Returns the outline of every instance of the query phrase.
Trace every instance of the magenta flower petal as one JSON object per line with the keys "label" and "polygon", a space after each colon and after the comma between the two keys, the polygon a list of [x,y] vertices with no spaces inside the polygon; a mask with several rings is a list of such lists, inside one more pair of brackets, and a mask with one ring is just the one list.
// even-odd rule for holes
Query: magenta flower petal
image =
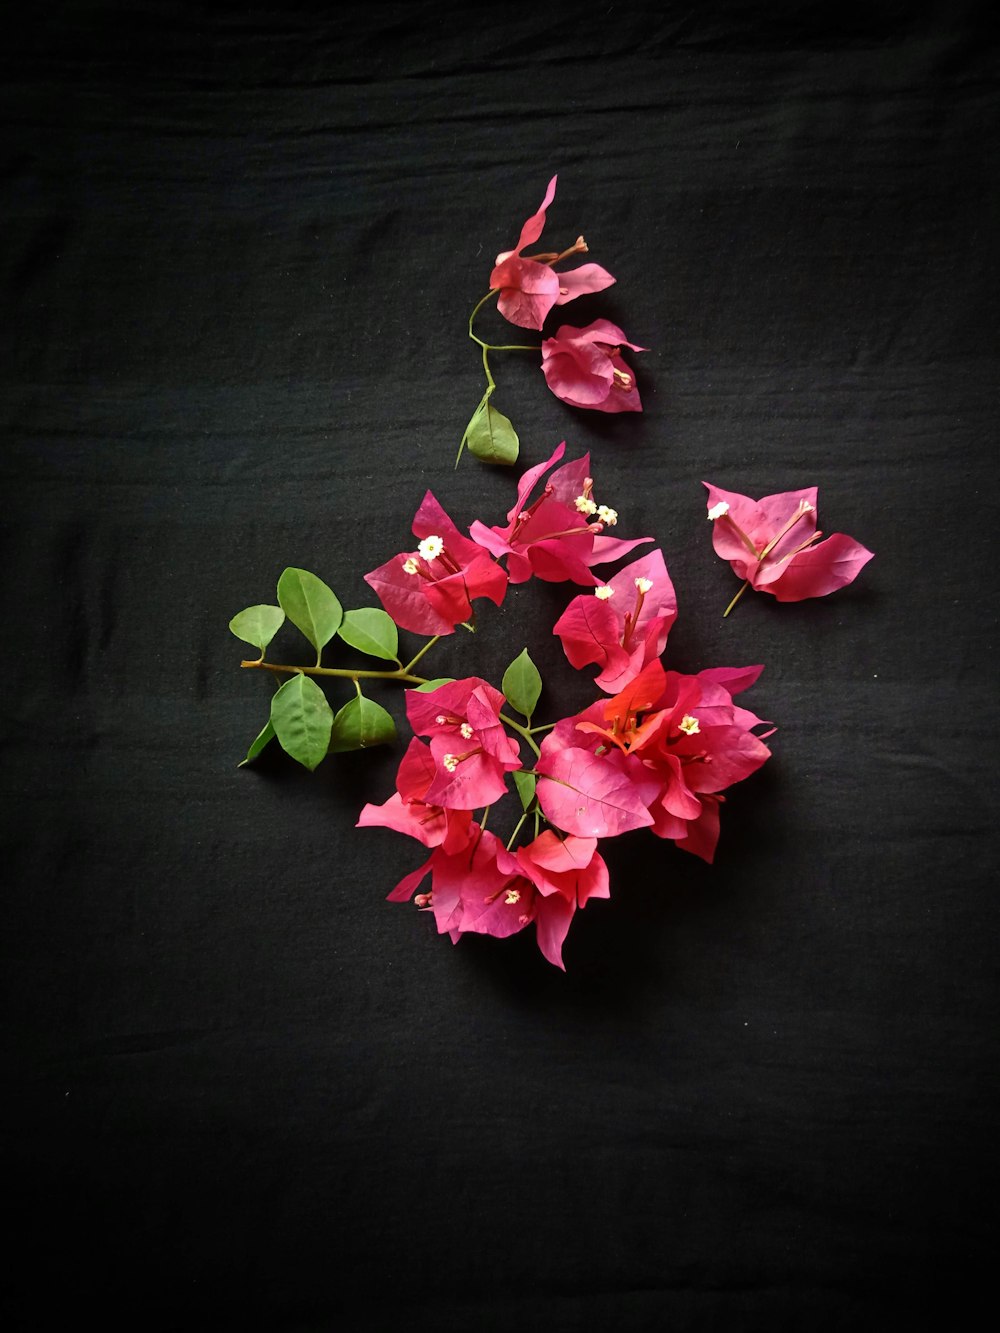
{"label": "magenta flower petal", "polygon": [[623,771],[621,758],[610,752],[598,757],[586,750],[571,748],[549,751],[543,746],[542,758],[536,764],[538,800],[544,814],[555,826],[579,837],[616,836],[632,829],[647,826],[653,822],[643,798],[643,790],[636,780],[638,773]]}
{"label": "magenta flower petal", "polygon": [[575,910],[575,904],[570,903],[560,896],[538,897],[536,909],[536,935],[539,948],[545,958],[552,964],[565,971],[562,955],[562,947],[569,929]]}
{"label": "magenta flower petal", "polygon": [[582,295],[596,293],[614,284],[616,280],[609,272],[599,265],[592,263],[588,263],[571,270],[558,272],[559,295],[556,304],[561,306]]}
{"label": "magenta flower petal", "polygon": [[825,595],[851,583],[874,554],[852,538],[842,534],[834,534],[825,540],[792,556],[774,578],[760,581],[754,585],[764,591],[773,591],[778,601],[789,602]]}

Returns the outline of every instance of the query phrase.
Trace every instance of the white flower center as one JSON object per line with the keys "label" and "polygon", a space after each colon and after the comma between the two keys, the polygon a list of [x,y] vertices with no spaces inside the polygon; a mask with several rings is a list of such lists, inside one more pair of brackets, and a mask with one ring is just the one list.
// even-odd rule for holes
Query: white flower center
{"label": "white flower center", "polygon": [[649,592],[654,585],[650,579],[643,577],[638,577],[634,579],[634,585],[640,593],[645,594]]}
{"label": "white flower center", "polygon": [[618,514],[616,510],[604,505],[600,505],[597,510],[598,518],[604,523],[609,526],[616,526],[618,519]]}
{"label": "white flower center", "polygon": [[418,553],[425,560],[430,561],[440,556],[444,548],[443,540],[439,536],[431,535],[422,540],[418,546]]}
{"label": "white flower center", "polygon": [[402,567],[404,572],[410,575],[415,575],[419,573],[419,568],[416,561],[413,557],[409,557],[404,562]]}
{"label": "white flower center", "polygon": [[721,501],[709,509],[707,515],[708,520],[713,521],[728,514],[730,506],[727,501]]}
{"label": "white flower center", "polygon": [[467,722],[462,722],[460,729],[460,733],[463,738],[467,740],[472,739],[474,732],[472,726]]}
{"label": "white flower center", "polygon": [[700,731],[700,726],[698,720],[691,715],[685,714],[679,725],[679,729],[687,735],[697,735]]}
{"label": "white flower center", "polygon": [[610,585],[603,585],[595,588],[594,595],[602,601],[607,600],[613,596],[615,591]]}
{"label": "white flower center", "polygon": [[442,763],[447,772],[452,773],[456,771],[458,764],[458,757],[452,754],[447,754],[443,756]]}
{"label": "white flower center", "polygon": [[585,495],[579,495],[575,501],[575,506],[578,511],[586,515],[590,515],[596,512],[597,506],[593,499]]}

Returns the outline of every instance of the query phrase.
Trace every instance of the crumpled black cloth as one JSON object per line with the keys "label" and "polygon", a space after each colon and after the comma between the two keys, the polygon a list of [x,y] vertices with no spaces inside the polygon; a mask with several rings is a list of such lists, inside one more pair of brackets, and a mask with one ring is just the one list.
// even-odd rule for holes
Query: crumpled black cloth
{"label": "crumpled black cloth", "polygon": [[[996,1251],[996,532],[998,63],[986,6],[873,6],[862,16],[738,7],[373,5],[357,10],[68,3],[33,9],[3,42],[2,545],[6,589],[3,748],[4,1193],[10,1230],[1,1307],[7,1329],[52,1329],[89,1314],[110,1328],[690,1330],[887,1329],[951,1318],[990,1286]],[[383,900],[423,850],[386,830],[353,829],[361,805],[390,794],[400,750],[332,758],[311,777],[278,754],[235,768],[267,716],[269,689],[226,626],[241,607],[270,600],[285,565],[314,569],[353,607],[373,603],[362,575],[410,544],[409,521],[428,487],[460,525],[502,521],[514,478],[453,455],[484,382],[467,315],[558,171],[544,242],[563,249],[581,232],[617,285],[564,310],[570,324],[608,317],[628,333],[646,411],[620,418],[568,409],[548,392],[533,354],[495,354],[499,404],[520,429],[523,464],[590,449],[598,497],[621,514],[617,535],[652,535],[665,552],[681,608],[667,651],[672,667],[766,664],[746,703],[777,726],[769,765],[729,795],[713,868],[641,832],[607,845],[613,895],[576,918],[561,975],[525,936],[449,944],[427,916]],[[818,484],[820,527],[850,533],[877,554],[849,590],[794,606],[751,595],[723,622],[737,580],[712,552],[701,481],[756,495]],[[526,645],[543,672],[549,720],[593,697],[549,631],[568,590],[533,583],[436,651],[433,673],[492,678]],[[379,694],[406,732],[401,693]],[[482,330],[510,342],[494,312]]]}

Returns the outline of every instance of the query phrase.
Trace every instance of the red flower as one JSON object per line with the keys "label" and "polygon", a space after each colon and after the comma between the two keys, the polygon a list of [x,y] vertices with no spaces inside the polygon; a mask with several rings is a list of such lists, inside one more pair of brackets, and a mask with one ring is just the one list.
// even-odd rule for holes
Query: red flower
{"label": "red flower", "polygon": [[621,357],[620,350],[623,345],[637,351],[648,350],[628,341],[618,326],[600,318],[581,330],[567,325],[560,327],[554,337],[542,342],[542,369],[549,387],[555,395],[571,406],[613,413],[642,411],[642,407],[633,373]]}
{"label": "red flower", "polygon": [[560,637],[568,660],[577,670],[590,663],[596,663],[602,668],[595,683],[609,694],[620,690],[650,662],[662,654],[669,630],[677,615],[676,596],[660,550],[656,550],[629,565],[591,593],[573,598],[552,631]]}
{"label": "red flower", "polygon": [[498,255],[490,279],[490,288],[499,290],[498,309],[508,321],[518,326],[540,330],[553,305],[561,305],[581,295],[600,291],[613,284],[615,279],[598,264],[586,264],[567,272],[556,273],[551,266],[576,253],[586,253],[588,248],[581,235],[567,251],[543,253],[522,258],[521,250],[537,241],[545,225],[546,211],[554,198],[557,176],[552,176],[541,206],[523,225],[516,248]]}
{"label": "red flower", "polygon": [[852,582],[874,554],[847,535],[836,533],[819,543],[822,534],[817,529],[817,487],[766,496],[758,502],[738,493],[728,492],[705,482],[708,493],[708,516],[713,524],[713,545],[718,555],[729,561],[735,573],[756,590],[773,594],[778,601],[791,602],[828,594]]}
{"label": "red flower", "polygon": [[771,753],[752,729],[763,724],[754,714],[733,704],[732,695],[753,683],[762,668],[706,670],[695,677],[667,671],[655,660],[615,697],[598,702],[574,718],[562,720],[542,743],[537,796],[543,811],[552,824],[576,835],[608,836],[642,826],[711,862],[718,836],[718,809],[722,791],[761,767]]}
{"label": "red flower", "polygon": [[425,797],[438,770],[429,747],[412,738],[400,765],[396,780],[397,792],[381,805],[365,804],[356,826],[384,826],[413,837],[428,847],[442,846],[446,852],[455,852],[469,844],[472,818],[470,810],[457,810],[426,802]]}
{"label": "red flower", "polygon": [[447,683],[430,692],[406,691],[407,718],[416,734],[430,737],[430,752],[436,772],[423,795],[425,802],[450,809],[471,810],[491,804],[507,792],[505,773],[522,767],[517,744],[508,735],[498,717],[505,699],[501,693],[481,678],[472,677]]}
{"label": "red flower", "polygon": [[420,634],[447,635],[472,615],[472,599],[485,596],[498,605],[503,601],[507,585],[507,576],[479,545],[463,536],[429,490],[415,516],[411,531],[421,540],[416,551],[402,553],[363,577],[378,595],[388,613],[399,627]]}
{"label": "red flower", "polygon": [[394,901],[408,901],[429,872],[432,876],[430,893],[416,895],[417,906],[433,912],[439,933],[448,933],[456,944],[463,933],[476,933],[505,938],[535,922],[538,945],[547,960],[564,970],[561,948],[578,905],[582,908],[591,897],[608,897],[608,873],[595,839],[560,839],[549,830],[512,855],[493,834],[473,824],[473,844],[454,854],[437,847],[422,867],[406,876],[388,897]]}
{"label": "red flower", "polygon": [[604,528],[617,524],[617,511],[596,503],[592,496],[593,480],[589,475],[590,453],[557,469],[547,481],[540,496],[529,504],[528,499],[537,482],[566,452],[563,441],[547,461],[527,470],[519,480],[517,500],[507,516],[507,527],[487,527],[478,520],[469,527],[473,540],[497,557],[506,555],[509,580],[516,585],[535,576],[554,582],[569,580],[584,586],[594,586],[598,582],[590,568],[619,558],[652,538],[627,541],[603,536]]}

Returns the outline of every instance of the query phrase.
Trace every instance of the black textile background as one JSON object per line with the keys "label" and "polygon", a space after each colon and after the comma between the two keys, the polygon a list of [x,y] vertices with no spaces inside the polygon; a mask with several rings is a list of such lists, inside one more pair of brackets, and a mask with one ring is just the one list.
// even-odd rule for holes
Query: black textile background
{"label": "black textile background", "polygon": [[[984,6],[883,5],[835,22],[809,7],[619,6],[470,11],[459,5],[374,5],[338,18],[306,8],[64,4],[41,7],[5,42],[2,287],[4,670],[4,1044],[5,1328],[62,1328],[93,1314],[108,1328],[752,1330],[919,1327],[988,1289],[997,1252],[995,763],[998,66]],[[399,751],[331,759],[312,777],[279,755],[234,767],[267,715],[268,681],[245,671],[226,621],[244,605],[269,601],[286,564],[316,570],[352,605],[371,603],[362,575],[408,544],[411,515],[429,486],[459,523],[498,521],[512,500],[512,474],[451,460],[483,378],[464,321],[554,171],[561,176],[544,241],[559,248],[582,232],[618,285],[565,311],[571,323],[616,319],[634,341],[644,415],[614,418],[564,408],[528,357],[495,357],[500,403],[521,430],[524,463],[591,448],[600,498],[621,512],[620,535],[652,534],[664,548],[681,604],[667,658],[677,668],[766,663],[747,704],[778,725],[768,766],[730,794],[714,868],[638,832],[607,846],[613,893],[574,921],[563,975],[542,960],[532,939],[439,939],[428,916],[383,900],[422,849],[384,830],[353,830],[360,803],[389,795]],[[756,595],[720,619],[737,581],[711,550],[701,479],[755,495],[818,483],[823,530],[849,532],[877,553],[854,586],[829,598],[786,607]],[[433,657],[434,674],[498,674],[525,643],[544,670],[549,718],[589,700],[548,631],[567,590],[528,585]],[[402,694],[379,696],[402,719]]]}

